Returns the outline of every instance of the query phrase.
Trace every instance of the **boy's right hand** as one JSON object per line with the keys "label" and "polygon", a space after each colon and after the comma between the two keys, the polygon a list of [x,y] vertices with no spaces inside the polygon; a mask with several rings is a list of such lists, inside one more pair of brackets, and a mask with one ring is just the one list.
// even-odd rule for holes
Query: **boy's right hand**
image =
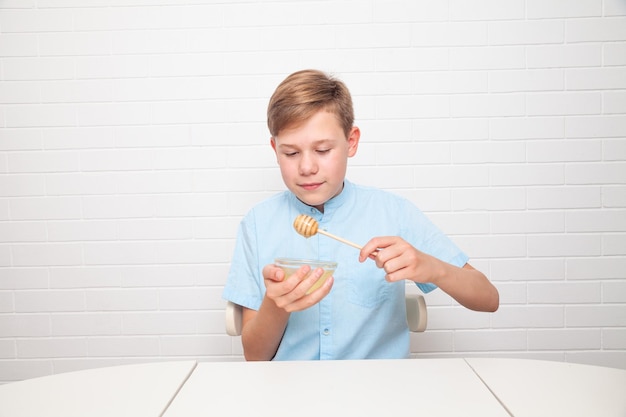
{"label": "boy's right hand", "polygon": [[309,294],[306,294],[309,289],[323,274],[323,269],[319,268],[313,271],[306,265],[301,267],[294,273],[285,279],[285,273],[283,269],[273,264],[268,264],[263,269],[263,275],[266,288],[266,297],[272,300],[277,307],[289,312],[299,311],[304,310],[316,304],[326,296],[331,290],[334,280],[332,276],[327,279],[321,287]]}

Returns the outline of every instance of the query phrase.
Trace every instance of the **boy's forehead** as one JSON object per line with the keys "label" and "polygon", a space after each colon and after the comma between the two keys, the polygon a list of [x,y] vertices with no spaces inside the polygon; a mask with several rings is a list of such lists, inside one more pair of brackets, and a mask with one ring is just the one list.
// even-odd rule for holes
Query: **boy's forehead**
{"label": "boy's forehead", "polygon": [[346,140],[342,132],[324,134],[325,133],[314,134],[310,132],[304,132],[300,133],[297,129],[289,132],[284,132],[273,138],[276,145],[280,147],[295,147],[316,146],[324,144],[335,143],[341,141]]}
{"label": "boy's forehead", "polygon": [[333,132],[338,130],[342,132],[342,126],[336,114],[325,109],[322,109],[299,121],[294,121],[285,126],[279,131],[277,136],[280,137],[289,136],[300,133],[299,131],[310,130]]}

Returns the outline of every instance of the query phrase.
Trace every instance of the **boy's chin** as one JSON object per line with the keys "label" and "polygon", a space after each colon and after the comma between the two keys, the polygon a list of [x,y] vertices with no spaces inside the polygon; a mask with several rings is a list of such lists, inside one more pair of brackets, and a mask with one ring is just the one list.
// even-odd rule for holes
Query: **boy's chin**
{"label": "boy's chin", "polygon": [[325,201],[308,201],[302,200],[303,202],[309,206],[317,208],[322,207],[325,203]]}
{"label": "boy's chin", "polygon": [[298,199],[304,203],[305,204],[309,206],[317,208],[322,207],[326,203],[327,199],[315,199],[307,198],[304,196],[298,196]]}
{"label": "boy's chin", "polygon": [[317,208],[322,211],[325,204],[335,196],[328,192],[331,191],[323,187],[315,191],[307,192],[299,188],[295,187],[290,189],[296,196],[300,201],[309,206]]}

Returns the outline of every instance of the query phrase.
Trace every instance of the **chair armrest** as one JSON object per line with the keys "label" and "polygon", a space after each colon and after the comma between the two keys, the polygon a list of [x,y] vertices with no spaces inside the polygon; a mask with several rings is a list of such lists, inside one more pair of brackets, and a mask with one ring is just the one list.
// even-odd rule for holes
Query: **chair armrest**
{"label": "chair armrest", "polygon": [[424,332],[427,327],[427,308],[425,298],[420,294],[407,294],[405,298],[407,319],[408,325],[411,332]]}
{"label": "chair armrest", "polygon": [[225,315],[225,326],[227,334],[231,336],[237,336],[241,335],[242,325],[242,306],[236,304],[232,302],[228,301],[226,306]]}

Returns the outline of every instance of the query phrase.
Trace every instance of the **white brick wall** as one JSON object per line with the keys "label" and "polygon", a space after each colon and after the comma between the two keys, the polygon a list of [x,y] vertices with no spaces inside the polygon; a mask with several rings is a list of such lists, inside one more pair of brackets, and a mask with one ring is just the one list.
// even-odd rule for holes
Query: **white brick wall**
{"label": "white brick wall", "polygon": [[464,248],[501,291],[501,309],[493,315],[463,310],[441,291],[429,294],[429,331],[411,336],[414,356],[515,356],[626,367],[626,6],[622,0],[490,0],[434,2],[402,0],[326,1],[108,0],[0,0],[0,383],[85,368],[135,362],[184,359],[241,360],[241,342],[224,334],[222,293],[238,221],[253,203],[283,188],[264,125],[266,102],[277,83],[294,70],[312,66],[338,74],[350,86],[363,136],[359,154],[350,162],[349,175],[353,180],[395,191],[411,199]]}

